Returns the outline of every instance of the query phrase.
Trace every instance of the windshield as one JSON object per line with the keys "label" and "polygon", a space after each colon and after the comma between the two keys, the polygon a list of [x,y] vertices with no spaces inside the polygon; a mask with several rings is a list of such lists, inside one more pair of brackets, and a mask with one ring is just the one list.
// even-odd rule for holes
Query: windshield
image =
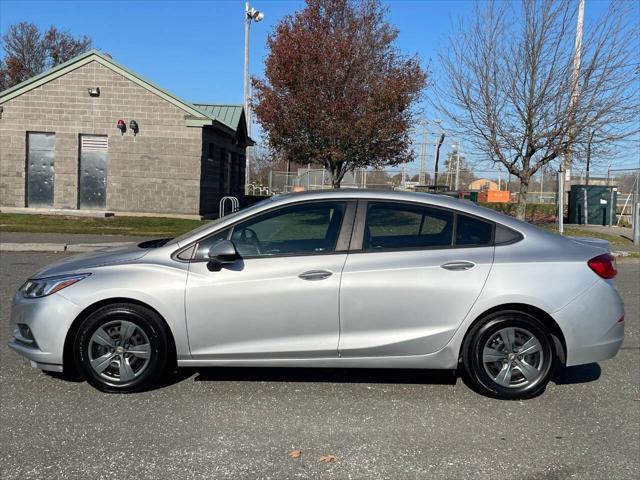
{"label": "windshield", "polygon": [[199,233],[203,232],[218,224],[244,214],[255,209],[257,209],[267,203],[273,201],[274,197],[270,197],[267,199],[263,200],[248,207],[211,221],[209,221],[198,227],[179,236],[172,239],[168,244],[171,245],[180,243],[190,238],[195,236],[197,237]]}

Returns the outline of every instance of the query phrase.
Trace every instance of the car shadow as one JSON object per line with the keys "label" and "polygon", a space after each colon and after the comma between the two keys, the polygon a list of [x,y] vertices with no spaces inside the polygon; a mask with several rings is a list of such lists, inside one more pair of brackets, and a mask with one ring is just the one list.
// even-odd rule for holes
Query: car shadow
{"label": "car shadow", "polygon": [[565,385],[594,382],[600,378],[602,371],[600,365],[597,363],[589,363],[591,364],[579,365],[570,367],[562,366],[556,368],[551,380],[558,385]]}
{"label": "car shadow", "polygon": [[[196,382],[246,382],[343,383],[401,384],[447,385],[455,386],[460,378],[470,389],[475,390],[473,385],[462,372],[452,370],[388,369],[314,368],[228,367],[184,367],[176,370],[173,374],[165,376],[162,381],[143,391],[151,391],[178,384],[191,378]],[[593,382],[601,377],[601,367],[596,363],[569,367],[559,366],[553,374],[551,381],[557,385],[566,385]],[[48,376],[61,380],[73,382],[83,382],[84,378],[74,373],[63,373],[45,372]]]}
{"label": "car shadow", "polygon": [[[455,385],[458,378],[453,370],[382,369],[320,368],[281,368],[259,367],[217,367],[215,368],[205,368],[191,369],[195,376],[194,381],[199,382],[231,381],[254,382],[283,382],[306,383],[352,383],[405,384],[432,384]],[[179,369],[177,375],[181,377],[181,371],[190,369]]]}

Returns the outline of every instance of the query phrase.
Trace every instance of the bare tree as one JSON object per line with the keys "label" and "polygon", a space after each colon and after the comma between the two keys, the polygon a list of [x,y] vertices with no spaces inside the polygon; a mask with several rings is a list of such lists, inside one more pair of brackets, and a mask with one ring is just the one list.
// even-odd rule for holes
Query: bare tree
{"label": "bare tree", "polygon": [[632,5],[613,1],[607,16],[585,26],[582,48],[582,63],[577,82],[572,81],[576,17],[575,4],[567,0],[523,0],[519,6],[510,2],[478,4],[469,24],[461,23],[460,28],[450,39],[448,51],[440,56],[447,83],[438,87],[436,104],[451,120],[460,134],[491,160],[501,163],[521,182],[517,214],[523,220],[526,208],[526,196],[532,176],[541,168],[553,162],[557,162],[568,152],[583,152],[589,143],[591,149],[624,140],[637,132],[638,98],[638,78],[634,71],[638,53],[637,22]]}
{"label": "bare tree", "polygon": [[55,26],[51,26],[46,32],[42,33],[34,23],[21,22],[17,24],[10,25],[2,37],[3,57],[0,61],[0,91],[6,89],[70,59],[91,48],[92,40],[86,36],[75,38],[68,32],[58,30]]}
{"label": "bare tree", "polygon": [[287,164],[287,160],[271,149],[258,147],[253,149],[252,158],[253,180],[259,185],[268,185],[269,181],[270,172],[275,171],[282,172],[293,166]]}
{"label": "bare tree", "polygon": [[41,40],[41,33],[35,24],[22,22],[15,25],[10,25],[2,38],[4,57],[0,62],[0,91],[14,85],[43,71],[46,67],[46,51]]}
{"label": "bare tree", "polygon": [[92,44],[92,39],[85,35],[77,38],[73,37],[71,33],[67,31],[60,31],[55,26],[51,26],[48,31],[44,34],[43,39],[44,46],[48,54],[50,66],[54,66],[67,61],[91,48]]}

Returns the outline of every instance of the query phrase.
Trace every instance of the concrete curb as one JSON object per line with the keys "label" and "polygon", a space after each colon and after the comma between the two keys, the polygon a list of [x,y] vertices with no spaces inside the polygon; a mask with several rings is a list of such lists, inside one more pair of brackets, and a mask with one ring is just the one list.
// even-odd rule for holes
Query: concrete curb
{"label": "concrete curb", "polygon": [[133,242],[116,242],[114,243],[101,243],[79,244],[49,243],[0,243],[0,252],[40,252],[61,253],[65,252],[76,253],[90,252],[112,247],[116,247],[130,244]]}

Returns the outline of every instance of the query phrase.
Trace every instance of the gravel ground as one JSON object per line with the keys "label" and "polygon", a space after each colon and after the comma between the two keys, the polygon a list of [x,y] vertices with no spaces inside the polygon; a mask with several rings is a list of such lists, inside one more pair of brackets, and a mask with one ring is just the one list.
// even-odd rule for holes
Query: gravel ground
{"label": "gravel ground", "polygon": [[[26,361],[7,349],[10,297],[27,276],[62,255],[30,254],[1,254],[0,371],[0,475],[1,479],[220,478],[248,479],[331,478],[419,478],[618,479],[637,479],[640,466],[640,344],[639,339],[640,263],[620,263],[618,284],[627,305],[627,338],[617,358],[598,364],[562,369],[542,396],[524,402],[504,402],[481,397],[447,372],[363,370],[260,369],[213,369],[183,370],[171,385],[136,395],[105,395],[80,382],[66,381],[31,368]],[[334,455],[336,460],[327,464],[320,461],[321,455]],[[289,458],[288,451],[302,449],[300,459]]]}

